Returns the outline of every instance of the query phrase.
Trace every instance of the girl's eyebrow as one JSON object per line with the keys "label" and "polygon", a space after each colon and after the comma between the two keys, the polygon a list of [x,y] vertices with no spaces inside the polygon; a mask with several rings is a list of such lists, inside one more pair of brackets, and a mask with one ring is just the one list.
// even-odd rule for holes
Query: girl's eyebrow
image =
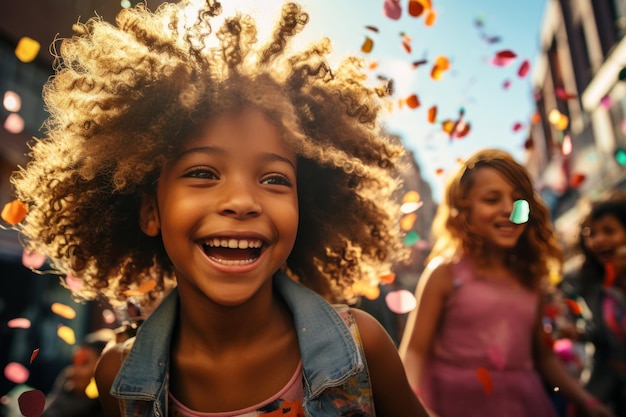
{"label": "girl's eyebrow", "polygon": [[[171,161],[178,161],[184,158],[189,155],[197,153],[204,153],[212,155],[226,155],[226,152],[222,149],[218,147],[208,146],[203,146],[184,150],[177,154]],[[296,167],[294,163],[289,159],[281,155],[274,153],[269,152],[261,154],[264,161],[271,162],[276,161],[283,162],[289,164],[296,172]]]}

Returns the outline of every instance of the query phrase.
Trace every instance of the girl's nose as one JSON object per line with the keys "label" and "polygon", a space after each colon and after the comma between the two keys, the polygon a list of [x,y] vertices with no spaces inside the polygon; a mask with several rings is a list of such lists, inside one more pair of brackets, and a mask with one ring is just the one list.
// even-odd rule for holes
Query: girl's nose
{"label": "girl's nose", "polygon": [[221,200],[219,206],[219,210],[221,214],[238,218],[244,218],[257,216],[261,213],[262,209],[255,191],[256,189],[255,185],[243,180],[237,180],[233,179],[226,184],[222,191]]}

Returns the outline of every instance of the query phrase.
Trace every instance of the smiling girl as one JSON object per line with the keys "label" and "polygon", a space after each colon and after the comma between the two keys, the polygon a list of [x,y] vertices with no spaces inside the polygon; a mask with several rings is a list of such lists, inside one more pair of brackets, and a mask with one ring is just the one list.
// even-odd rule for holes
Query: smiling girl
{"label": "smiling girl", "polygon": [[[46,136],[34,143],[31,162],[12,177],[17,197],[30,208],[19,228],[30,248],[47,255],[60,273],[80,277],[82,285],[74,294],[85,299],[106,297],[113,303],[122,303],[145,287],[159,303],[132,340],[104,353],[96,372],[98,388],[108,416],[425,416],[424,410],[410,388],[394,345],[384,330],[369,314],[334,303],[353,300],[353,284],[373,285],[405,253],[397,222],[400,213],[392,195],[397,188],[396,172],[403,149],[382,136],[378,117],[386,87],[366,87],[360,60],[349,57],[333,70],[324,58],[330,50],[328,39],[290,54],[288,41],[306,25],[308,17],[295,3],[285,4],[274,34],[264,45],[257,42],[255,20],[244,15],[226,18],[216,32],[212,25],[222,11],[218,1],[166,3],[153,13],[143,3],[119,13],[115,26],[96,18],[75,26],[76,35],[61,42],[56,75],[45,87],[44,96],[49,113]],[[161,299],[170,282],[176,287]]]}
{"label": "smiling girl", "polygon": [[408,378],[428,409],[440,417],[472,416],[489,417],[556,416],[555,411],[545,391],[544,383],[559,390],[583,411],[594,416],[612,415],[572,379],[547,343],[542,327],[542,286],[551,268],[560,268],[561,252],[554,237],[547,209],[540,200],[525,169],[504,151],[488,149],[475,153],[450,178],[433,224],[433,234],[437,239],[429,258],[430,262],[418,283],[416,295],[419,304],[409,317],[400,348]]}

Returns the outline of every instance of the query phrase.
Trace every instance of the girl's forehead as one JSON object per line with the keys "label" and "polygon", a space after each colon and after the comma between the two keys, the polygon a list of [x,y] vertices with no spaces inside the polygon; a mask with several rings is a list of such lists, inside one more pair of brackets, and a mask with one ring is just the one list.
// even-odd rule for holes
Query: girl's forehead
{"label": "girl's forehead", "polygon": [[495,168],[489,167],[481,167],[479,168],[475,168],[471,174],[472,176],[469,184],[468,191],[479,191],[486,192],[491,190],[498,191],[514,191],[519,188],[507,177],[500,171]]}

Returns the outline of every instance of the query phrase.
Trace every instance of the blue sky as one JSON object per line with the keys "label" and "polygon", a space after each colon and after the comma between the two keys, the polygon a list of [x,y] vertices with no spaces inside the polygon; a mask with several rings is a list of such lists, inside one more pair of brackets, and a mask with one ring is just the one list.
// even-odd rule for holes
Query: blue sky
{"label": "blue sky", "polygon": [[[522,162],[524,152],[523,145],[528,135],[528,123],[533,112],[530,80],[539,48],[539,31],[546,4],[546,0],[431,0],[438,17],[432,27],[425,26],[424,17],[414,18],[407,13],[408,0],[399,0],[403,12],[399,20],[393,20],[383,13],[384,0],[299,0],[310,16],[309,23],[297,42],[307,43],[323,36],[329,37],[333,44],[332,61],[348,54],[356,54],[379,64],[376,69],[369,71],[373,80],[379,75],[394,79],[396,100],[416,93],[422,105],[415,109],[395,107],[384,119],[388,131],[399,135],[407,147],[414,152],[424,177],[431,185],[435,199],[439,200],[446,173],[454,169],[459,158],[464,159],[480,148],[496,147],[509,151]],[[260,22],[272,22],[280,9],[281,0],[248,1],[244,0],[224,0],[226,12],[232,7],[250,11]],[[438,106],[438,121],[457,118],[461,107],[465,112],[463,119],[471,124],[470,133],[463,138],[450,140],[447,134],[441,131],[441,123],[431,124],[427,122],[427,110],[432,105]],[[445,55],[452,65],[440,80],[432,80],[429,72],[438,55]],[[514,51],[518,56],[509,66],[497,67],[489,62],[496,52],[505,49]],[[516,74],[524,59],[530,60],[530,71],[523,79]],[[373,40],[374,45],[370,53],[361,52],[361,47],[367,36]],[[400,33],[410,36],[411,53],[404,49]],[[413,69],[411,63],[425,58],[428,63]],[[497,43],[485,42],[483,35],[501,38]],[[515,123],[523,123],[523,129],[516,131],[512,130]],[[507,80],[511,83],[508,88],[502,87]],[[437,169],[444,169],[444,174],[436,174]],[[476,20],[482,21],[482,27],[477,27]],[[377,33],[365,26],[375,26]]]}

